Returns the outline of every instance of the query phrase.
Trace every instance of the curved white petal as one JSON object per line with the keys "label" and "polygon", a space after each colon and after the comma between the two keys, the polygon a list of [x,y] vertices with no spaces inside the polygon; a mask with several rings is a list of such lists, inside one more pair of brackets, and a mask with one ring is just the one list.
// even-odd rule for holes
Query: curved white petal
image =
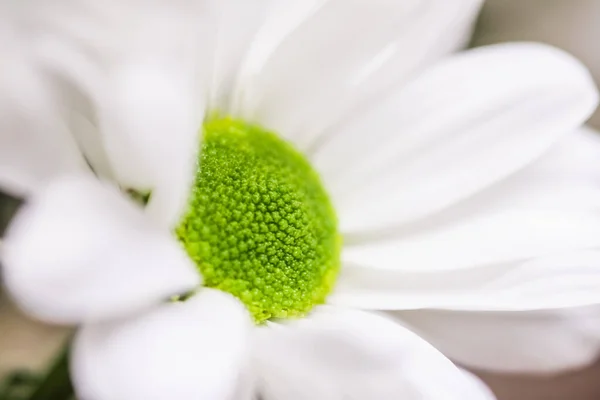
{"label": "curved white petal", "polygon": [[535,258],[531,260],[491,265],[482,265],[463,270],[415,272],[385,270],[349,265],[344,266],[335,291],[328,299],[328,303],[365,309],[386,310],[405,310],[429,308],[457,310],[514,311],[541,310],[591,305],[600,303],[600,294],[597,289],[600,284],[600,250],[590,250]]}
{"label": "curved white petal", "polygon": [[583,129],[556,143],[549,152],[535,163],[497,185],[429,220],[406,231],[403,235],[391,240],[383,240],[346,247],[343,254],[345,265],[332,301],[365,308],[406,309],[427,307],[494,310],[526,310],[592,304],[600,300],[596,286],[600,277],[599,229],[600,173],[600,138],[591,130]]}
{"label": "curved white petal", "polygon": [[[256,37],[258,32],[270,13],[278,2],[271,0],[215,0],[218,5],[218,24],[215,48],[214,63],[209,89],[210,95],[208,106],[210,110],[226,115],[230,114],[233,110],[233,101],[239,85],[238,81],[241,64]],[[288,6],[294,0],[289,0],[284,3]]]}
{"label": "curved white petal", "polygon": [[70,130],[79,145],[81,150],[95,175],[103,179],[112,181],[116,181],[116,178],[100,134],[99,129],[93,115],[89,102],[84,98],[71,92],[71,100],[79,105],[78,109],[74,108],[70,110],[70,115],[69,122]]}
{"label": "curved white petal", "polygon": [[69,133],[61,111],[54,81],[39,69],[23,50],[24,42],[8,19],[7,15],[1,15],[0,20],[0,51],[2,55],[2,71],[0,75],[0,186],[4,190],[19,196],[27,195],[54,177],[62,173],[85,170],[86,166],[74,140]]}
{"label": "curved white petal", "polygon": [[474,209],[472,215],[440,224],[430,229],[419,231],[413,231],[402,236],[380,239],[349,246],[344,249],[342,257],[347,263],[387,270],[412,271],[444,271],[470,268],[476,266],[503,263],[554,254],[567,251],[597,247],[600,241],[600,215],[589,210],[572,210],[527,208],[522,206],[513,208],[507,207],[490,207],[479,212]]}
{"label": "curved white petal", "polygon": [[[484,212],[490,208],[515,208],[519,207],[540,209],[600,211],[600,168],[597,161],[600,157],[600,133],[588,127],[583,127],[559,140],[539,159],[520,171],[453,208],[447,209],[456,221],[474,212]],[[438,218],[433,217],[428,223],[435,224]]]}
{"label": "curved white petal", "polygon": [[130,319],[84,326],[77,335],[72,356],[71,372],[78,397],[84,399],[115,400],[176,400],[229,400],[234,392],[246,360],[248,336],[252,326],[248,313],[242,304],[230,295],[212,289],[204,289],[183,303],[169,303],[149,312]]}
{"label": "curved white petal", "polygon": [[[92,113],[113,172],[118,180],[125,186],[139,190],[153,190],[153,195],[149,206],[155,219],[167,225],[177,220],[187,199],[194,172],[207,93],[206,87],[210,74],[216,26],[213,20],[215,2],[182,0],[145,2],[137,0],[93,2],[84,0],[55,2],[51,5],[35,0],[29,0],[20,17],[31,26],[31,48],[42,64],[80,91],[92,105]],[[69,108],[76,108],[78,104],[69,104]]]}
{"label": "curved white petal", "polygon": [[137,65],[119,69],[111,78],[114,90],[113,99],[100,109],[99,123],[110,160],[120,182],[125,185],[139,189],[152,191],[148,206],[148,212],[157,221],[169,227],[176,223],[182,214],[188,199],[198,162],[197,155],[200,149],[201,117],[202,106],[193,101],[185,80],[181,80],[172,72],[155,69],[151,66],[141,66]]}
{"label": "curved white petal", "polygon": [[459,363],[474,368],[512,373],[555,373],[570,369],[581,368],[595,361],[600,354],[600,305],[587,307],[547,310],[535,312],[469,312],[424,310],[393,313],[399,318],[413,327],[446,355]]}
{"label": "curved white petal", "polygon": [[341,400],[350,398],[358,400],[380,399],[384,400],[401,399],[493,399],[491,393],[480,384],[464,374],[439,352],[412,332],[384,317],[372,314],[328,307],[321,307],[307,318],[284,325],[273,324],[258,331],[255,355],[261,379],[260,392],[265,400]]}
{"label": "curved white petal", "polygon": [[295,0],[283,2],[273,7],[256,37],[241,68],[237,110],[241,115],[274,130],[304,150],[314,143],[316,138],[346,114],[371,101],[372,97],[402,82],[417,69],[462,45],[482,1],[478,0],[463,0],[448,2],[429,0],[396,1],[392,0]]}
{"label": "curved white petal", "polygon": [[600,240],[598,236],[600,202],[600,168],[597,161],[600,157],[600,139],[595,131],[585,128],[570,134],[551,147],[547,154],[526,168],[471,198],[419,224],[408,226],[395,237],[382,237],[346,246],[343,255],[345,261],[350,264],[377,268],[426,272],[432,270],[447,270],[508,262],[572,250],[598,247]]}
{"label": "curved white petal", "polygon": [[342,231],[351,234],[388,229],[432,214],[472,195],[529,163],[545,151],[559,137],[577,128],[597,106],[597,93],[589,74],[579,62],[557,49],[535,44],[506,44],[471,50],[440,63],[418,77],[400,91],[355,120],[350,122],[328,141],[318,148],[313,160],[323,177],[338,209]]}
{"label": "curved white petal", "polygon": [[187,291],[199,284],[200,276],[180,245],[171,237],[169,232],[150,223],[140,210],[126,200],[114,189],[86,176],[71,176],[55,180],[29,202],[19,213],[10,227],[3,245],[2,261],[5,282],[11,294],[24,309],[39,318],[57,323],[77,323],[123,315],[147,307],[170,296]]}

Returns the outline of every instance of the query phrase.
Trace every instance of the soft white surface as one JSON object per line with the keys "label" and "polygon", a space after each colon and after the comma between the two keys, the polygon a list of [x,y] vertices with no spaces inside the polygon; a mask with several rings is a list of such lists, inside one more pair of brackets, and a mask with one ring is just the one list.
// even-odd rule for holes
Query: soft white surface
{"label": "soft white surface", "polygon": [[[203,119],[206,100],[206,87],[211,67],[214,32],[214,25],[211,21],[213,2],[170,2],[108,1],[96,4],[84,1],[74,3],[63,1],[49,5],[31,0],[23,4],[22,21],[33,26],[30,40],[31,49],[42,65],[77,89],[91,105],[88,117],[93,120],[98,138],[89,138],[96,146],[81,146],[85,150],[96,157],[90,157],[94,162],[103,151],[112,173],[121,185],[142,191],[154,190],[148,210],[155,220],[170,227],[181,214],[195,170],[199,141],[198,131]],[[70,98],[69,107],[77,108],[77,100]]]}
{"label": "soft white surface", "polygon": [[352,114],[357,107],[363,107],[392,86],[402,82],[415,71],[461,46],[475,14],[482,2],[478,0],[458,0],[440,3],[434,0],[411,0],[407,1],[383,0],[298,0],[281,3],[280,7],[275,6],[250,47],[240,71],[241,77],[237,104],[234,111],[244,117],[276,131],[293,142],[301,150],[307,150],[327,128]]}
{"label": "soft white surface", "polygon": [[31,60],[23,50],[24,45],[11,21],[9,9],[0,9],[0,52],[2,56],[2,70],[0,78],[0,184],[3,190],[18,196],[28,195],[38,187],[61,173],[84,170],[86,166],[62,118],[59,100],[53,84]]}
{"label": "soft white surface", "polygon": [[200,136],[198,130],[203,117],[193,107],[203,107],[192,100],[194,95],[189,86],[189,81],[179,78],[176,71],[170,71],[156,68],[152,65],[135,65],[120,68],[109,78],[114,89],[111,94],[112,100],[102,108],[99,121],[107,151],[113,168],[121,184],[141,190],[152,190],[152,195],[149,202],[147,212],[158,222],[168,228],[176,224],[186,206],[197,165],[197,154],[200,148]]}
{"label": "soft white surface", "polygon": [[147,313],[126,320],[86,325],[77,335],[73,351],[71,371],[79,398],[99,400],[200,400],[230,400],[247,359],[249,334],[252,324],[245,308],[237,299],[225,293],[210,289],[204,289],[194,297],[182,303],[169,303]]}
{"label": "soft white surface", "polygon": [[540,374],[555,373],[584,367],[595,361],[600,352],[600,307],[593,306],[557,309],[538,312],[470,312],[422,310],[417,312],[394,312],[396,316],[416,329],[419,334],[454,360],[472,368],[511,373],[535,373]]}
{"label": "soft white surface", "polygon": [[597,91],[587,71],[577,60],[557,49],[535,44],[505,44],[467,51],[438,63],[396,93],[373,106],[371,110],[352,119],[317,150],[312,159],[323,177],[338,209],[342,231],[348,235],[393,228],[432,214],[487,187],[534,160],[561,136],[579,127],[597,106]]}
{"label": "soft white surface", "polygon": [[256,333],[258,340],[255,350],[260,380],[260,392],[265,400],[342,400],[350,398],[359,400],[426,399],[482,399],[490,400],[494,398],[481,383],[464,374],[439,352],[404,327],[378,315],[329,307],[319,307],[305,319],[290,322],[284,325],[272,324]]}
{"label": "soft white surface", "polygon": [[153,225],[134,204],[125,199],[116,189],[100,182],[90,176],[70,176],[52,181],[43,191],[32,197],[13,222],[3,244],[2,258],[4,277],[8,290],[21,307],[39,318],[56,323],[78,323],[124,315],[150,306],[173,295],[188,291],[200,283],[200,277],[191,260],[169,232]]}
{"label": "soft white surface", "polygon": [[337,303],[367,308],[406,309],[427,307],[490,310],[526,310],[594,304],[600,299],[596,288],[600,277],[598,247],[600,221],[597,213],[600,196],[598,160],[600,156],[600,142],[596,132],[584,128],[567,136],[556,144],[539,160],[496,185],[392,239],[347,246],[343,252],[344,268],[335,293],[330,300]]}
{"label": "soft white surface", "polygon": [[348,267],[344,269],[334,293],[329,299],[330,303],[366,309],[402,310],[430,308],[454,310],[469,310],[510,311],[539,310],[590,305],[599,303],[598,286],[600,282],[599,269],[600,251],[581,251],[580,252],[564,253],[517,262],[486,265],[456,271],[412,272],[392,271],[358,267]]}

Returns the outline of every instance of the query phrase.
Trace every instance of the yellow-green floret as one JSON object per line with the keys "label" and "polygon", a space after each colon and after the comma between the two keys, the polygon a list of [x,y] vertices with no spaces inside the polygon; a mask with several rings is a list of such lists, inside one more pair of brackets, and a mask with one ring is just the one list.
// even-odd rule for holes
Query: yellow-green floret
{"label": "yellow-green floret", "polygon": [[304,157],[278,136],[259,127],[229,118],[208,120],[204,125],[198,172],[195,179],[188,210],[177,229],[177,235],[203,275],[205,285],[231,293],[244,302],[258,323],[271,318],[299,317],[307,313],[314,305],[322,303],[334,284],[339,268],[340,243],[335,213],[319,177]]}

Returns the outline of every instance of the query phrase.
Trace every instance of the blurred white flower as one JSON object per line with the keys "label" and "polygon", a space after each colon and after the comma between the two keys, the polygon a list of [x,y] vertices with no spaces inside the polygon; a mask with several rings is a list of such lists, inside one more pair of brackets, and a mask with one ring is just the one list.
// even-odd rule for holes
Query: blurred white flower
{"label": "blurred white flower", "polygon": [[[28,33],[13,43],[9,79],[2,81],[2,107],[11,112],[2,118],[0,182],[30,199],[9,230],[3,254],[7,287],[20,306],[46,321],[82,324],[74,349],[73,375],[80,397],[97,399],[248,398],[257,390],[266,399],[418,398],[487,399],[491,394],[398,322],[358,310],[399,310],[397,315],[462,362],[512,369],[522,340],[538,339],[532,370],[570,367],[587,361],[598,351],[599,340],[594,336],[573,355],[562,354],[561,339],[552,331],[540,342],[540,326],[528,318],[526,329],[506,338],[472,323],[457,324],[466,312],[481,316],[485,328],[491,316],[539,313],[598,304],[599,218],[594,212],[600,192],[594,183],[599,142],[578,128],[596,107],[597,92],[585,68],[562,51],[536,44],[509,44],[479,49],[440,59],[462,42],[480,2],[353,0],[271,2],[175,0],[170,2],[133,0],[124,2],[39,2],[32,8],[11,10]],[[207,115],[214,111],[266,127],[294,145],[318,171],[335,205],[344,241],[341,272],[334,293],[305,318],[253,327],[246,309],[230,294],[203,287],[186,302],[163,303],[164,299],[196,287],[202,278],[170,232],[184,211],[198,151],[198,130]],[[86,160],[103,180],[113,180],[123,188],[153,191],[146,209],[136,208],[116,189],[85,174]],[[575,338],[595,332],[597,321],[583,327],[577,311],[556,330]],[[44,152],[48,136],[57,150]],[[40,73],[49,71],[55,81],[41,80]]]}

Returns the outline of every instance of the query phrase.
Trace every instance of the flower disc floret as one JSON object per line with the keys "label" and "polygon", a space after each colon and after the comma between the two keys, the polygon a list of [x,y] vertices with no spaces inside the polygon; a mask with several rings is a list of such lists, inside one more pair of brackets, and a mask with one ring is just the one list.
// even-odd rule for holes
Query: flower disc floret
{"label": "flower disc floret", "polygon": [[334,284],[339,268],[340,239],[337,230],[337,221],[333,207],[318,175],[304,157],[280,137],[257,126],[229,118],[208,120],[204,125],[202,147],[199,158],[199,165],[188,209],[177,230],[178,237],[204,276],[205,285],[231,293],[244,302],[258,323],[273,318],[299,317],[307,313],[314,305],[322,303]]}

